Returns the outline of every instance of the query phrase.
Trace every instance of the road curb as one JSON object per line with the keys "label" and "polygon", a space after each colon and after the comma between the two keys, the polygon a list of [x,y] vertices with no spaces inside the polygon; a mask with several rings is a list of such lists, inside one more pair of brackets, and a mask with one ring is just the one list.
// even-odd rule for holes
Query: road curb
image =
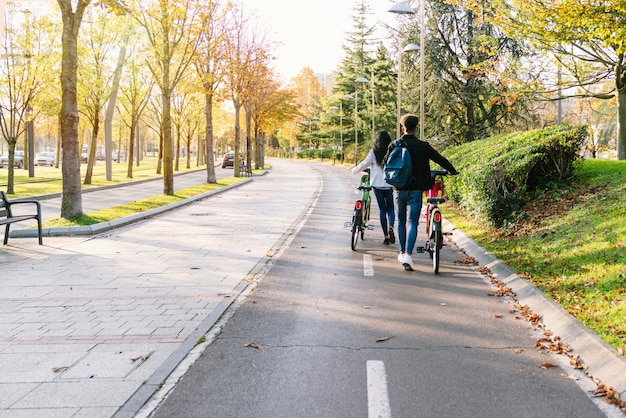
{"label": "road curb", "polygon": [[473,257],[480,265],[488,268],[493,276],[500,280],[515,293],[517,301],[522,305],[526,305],[534,312],[541,316],[542,323],[551,331],[572,348],[575,354],[579,355],[582,362],[587,366],[587,370],[590,375],[600,380],[602,384],[609,386],[616,390],[622,400],[626,399],[626,358],[620,356],[618,352],[566,311],[559,305],[550,299],[540,290],[518,274],[512,269],[449,222],[446,222],[445,230],[453,231],[452,240],[469,256]]}

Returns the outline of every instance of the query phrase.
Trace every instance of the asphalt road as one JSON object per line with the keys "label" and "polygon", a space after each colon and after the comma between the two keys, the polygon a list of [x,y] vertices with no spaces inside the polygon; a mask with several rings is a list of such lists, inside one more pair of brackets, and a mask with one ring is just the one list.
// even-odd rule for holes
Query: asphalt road
{"label": "asphalt road", "polygon": [[[395,248],[379,244],[383,237],[373,209],[375,230],[366,232],[366,240],[358,243],[357,251],[350,251],[350,231],[342,225],[350,218],[358,177],[336,167],[302,164],[297,176],[320,176],[323,185],[308,215],[267,272],[236,309],[232,309],[208,336],[214,339],[169,393],[154,394],[163,401],[149,416],[160,417],[496,417],[586,417],[621,416],[618,410],[588,396],[595,387],[587,377],[569,367],[568,359],[534,347],[542,332],[523,320],[517,319],[509,299],[489,296],[493,289],[487,279],[469,265],[454,262],[464,258],[464,253],[451,242],[445,247],[439,275],[434,275],[427,254],[414,255],[416,272],[406,272],[397,261]],[[423,224],[417,242],[423,237]]]}

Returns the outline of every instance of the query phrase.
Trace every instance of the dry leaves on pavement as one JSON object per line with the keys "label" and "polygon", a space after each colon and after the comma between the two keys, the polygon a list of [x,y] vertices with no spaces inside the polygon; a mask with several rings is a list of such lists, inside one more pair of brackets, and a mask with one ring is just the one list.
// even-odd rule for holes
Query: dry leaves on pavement
{"label": "dry leaves on pavement", "polygon": [[393,338],[393,336],[386,336],[388,337],[384,337],[376,339],[376,342],[382,342],[387,341]]}
{"label": "dry leaves on pavement", "polygon": [[262,346],[258,344],[253,342],[250,342],[245,344],[244,343],[244,347],[249,347],[257,349],[261,351],[264,351],[264,349]]}

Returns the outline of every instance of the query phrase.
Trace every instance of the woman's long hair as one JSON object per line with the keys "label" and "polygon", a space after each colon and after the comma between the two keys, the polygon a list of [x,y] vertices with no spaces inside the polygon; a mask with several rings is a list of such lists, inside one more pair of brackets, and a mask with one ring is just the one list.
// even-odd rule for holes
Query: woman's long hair
{"label": "woman's long hair", "polygon": [[379,166],[383,166],[383,160],[388,150],[390,144],[392,140],[388,132],[384,130],[380,130],[375,136],[373,142],[373,151],[375,156],[376,162]]}

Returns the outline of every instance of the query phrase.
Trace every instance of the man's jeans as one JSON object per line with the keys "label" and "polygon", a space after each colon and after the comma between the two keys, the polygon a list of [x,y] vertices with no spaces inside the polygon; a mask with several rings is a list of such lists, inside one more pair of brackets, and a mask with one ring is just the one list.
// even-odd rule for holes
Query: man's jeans
{"label": "man's jeans", "polygon": [[394,201],[396,214],[398,223],[397,228],[400,247],[400,252],[412,253],[414,249],[417,237],[417,231],[422,205],[422,191],[416,190],[394,190]]}

